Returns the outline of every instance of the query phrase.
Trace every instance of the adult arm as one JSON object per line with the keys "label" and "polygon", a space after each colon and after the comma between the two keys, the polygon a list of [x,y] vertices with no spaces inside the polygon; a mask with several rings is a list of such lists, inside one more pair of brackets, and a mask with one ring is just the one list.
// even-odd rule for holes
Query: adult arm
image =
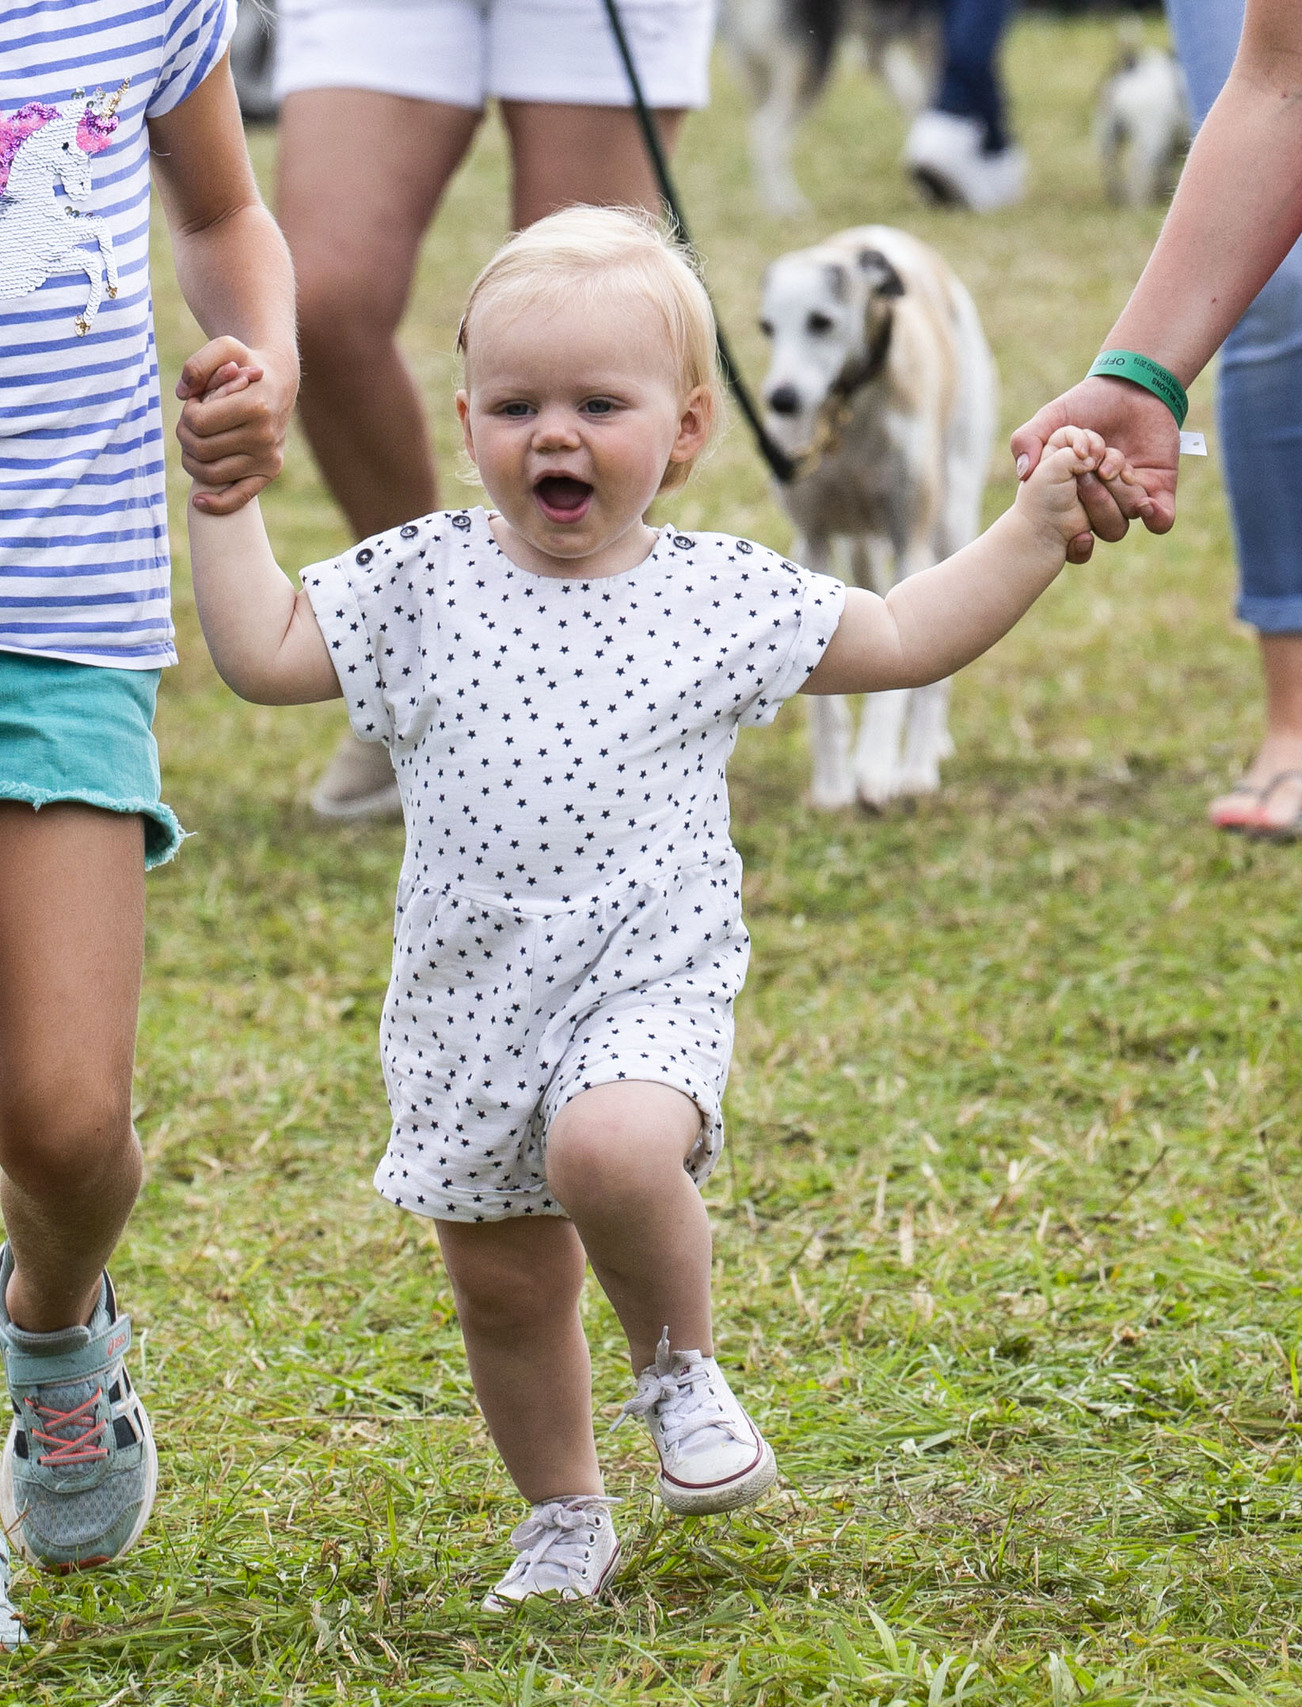
{"label": "adult arm", "polygon": [[212,507],[200,508],[194,500],[207,495],[200,486],[192,496],[188,512],[194,592],[204,638],[222,679],[243,699],[266,704],[307,703],[341,696],[340,684],[307,595],[293,587],[273,556],[258,503],[246,502],[237,513],[217,515]]}
{"label": "adult arm", "polygon": [[[176,393],[185,400],[178,431],[186,471],[206,485],[199,502],[217,515],[238,509],[281,471],[284,441],[298,385],[292,266],[283,237],[262,201],[249,162],[227,56],[223,58],[196,90],[173,110],[149,121],[154,176],[171,231],[177,275],[186,301],[210,340],[186,362]],[[245,370],[249,383],[224,395],[204,397],[219,376],[236,365]]]}
{"label": "adult arm", "polygon": [[[1297,0],[1247,0],[1243,34],[1231,74],[1194,142],[1161,235],[1134,292],[1102,347],[1134,350],[1154,358],[1187,387],[1210,359],[1302,232],[1302,9]],[[1145,524],[1155,533],[1168,531],[1174,520],[1179,434],[1166,404],[1124,379],[1084,379],[1014,432],[1011,443],[1022,479],[1032,471],[1051,432],[1068,422],[1088,426],[1125,452],[1153,503]],[[1083,484],[1082,497],[1094,532],[1106,540],[1120,539],[1136,512],[1092,480]],[[1086,534],[1068,549],[1071,561],[1085,561],[1093,544]]]}

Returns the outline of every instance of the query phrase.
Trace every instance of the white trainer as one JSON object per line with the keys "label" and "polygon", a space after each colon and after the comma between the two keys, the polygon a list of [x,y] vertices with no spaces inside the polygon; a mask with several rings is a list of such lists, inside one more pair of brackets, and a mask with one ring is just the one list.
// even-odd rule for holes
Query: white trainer
{"label": "white trainer", "polygon": [[904,162],[923,189],[937,201],[962,205],[976,212],[988,212],[1021,201],[1026,189],[1027,162],[1024,152],[1013,143],[991,153],[984,149],[984,128],[980,121],[930,108],[918,115],[911,128],[905,145]]}
{"label": "white trainer", "polygon": [[651,1434],[660,1458],[659,1493],[668,1509],[687,1515],[725,1512],[751,1503],[776,1480],[774,1454],[732,1392],[715,1359],[703,1357],[699,1351],[671,1352],[667,1326],[657,1347],[655,1364],[642,1371],[635,1397],[625,1404],[615,1427],[627,1417],[641,1417]]}
{"label": "white trainer", "polygon": [[619,1562],[620,1546],[608,1507],[615,1502],[605,1497],[585,1495],[559,1499],[532,1506],[530,1516],[512,1532],[511,1540],[518,1557],[482,1603],[483,1611],[504,1612],[532,1597],[549,1596],[562,1600],[594,1598],[601,1594],[613,1578]]}

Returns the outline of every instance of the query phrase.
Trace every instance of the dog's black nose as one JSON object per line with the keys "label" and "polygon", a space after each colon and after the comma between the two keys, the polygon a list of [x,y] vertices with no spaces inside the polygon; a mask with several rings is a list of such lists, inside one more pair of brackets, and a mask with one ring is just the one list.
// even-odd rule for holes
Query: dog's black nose
{"label": "dog's black nose", "polygon": [[768,405],[773,412],[780,415],[791,415],[797,413],[801,406],[801,399],[795,387],[789,383],[776,387],[767,397]]}

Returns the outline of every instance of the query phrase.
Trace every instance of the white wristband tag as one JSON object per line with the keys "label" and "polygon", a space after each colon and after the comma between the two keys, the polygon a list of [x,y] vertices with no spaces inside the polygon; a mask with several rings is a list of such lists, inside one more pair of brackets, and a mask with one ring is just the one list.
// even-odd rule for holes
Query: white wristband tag
{"label": "white wristband tag", "polygon": [[1206,457],[1208,453],[1204,434],[1192,431],[1181,430],[1179,436],[1180,443],[1179,448],[1181,455],[1186,455]]}

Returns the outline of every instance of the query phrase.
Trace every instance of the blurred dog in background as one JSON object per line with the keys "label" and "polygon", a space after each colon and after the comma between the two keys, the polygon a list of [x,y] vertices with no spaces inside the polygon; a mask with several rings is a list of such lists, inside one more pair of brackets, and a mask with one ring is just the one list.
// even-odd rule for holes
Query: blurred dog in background
{"label": "blurred dog in background", "polygon": [[907,114],[912,117],[931,95],[939,59],[939,24],[936,0],[723,0],[722,32],[755,108],[750,127],[752,161],[762,195],[772,213],[792,217],[808,207],[792,172],[791,155],[795,130],[824,87],[842,42],[852,38],[861,43],[870,68],[880,73]]}
{"label": "blurred dog in background", "polygon": [[[766,429],[797,463],[796,476],[778,492],[800,535],[794,555],[814,570],[844,569],[845,578],[885,593],[894,582],[949,555],[976,536],[997,414],[997,376],[972,298],[939,254],[907,233],[887,227],[867,225],[842,232],[816,246],[781,256],[765,273],[761,325],[773,348],[764,390]],[[831,809],[859,802],[872,807],[938,789],[940,762],[953,751],[947,720],[949,681],[867,696],[857,740],[843,699],[819,696],[810,699],[813,806]]]}
{"label": "blurred dog in background", "polygon": [[1101,160],[1106,194],[1116,204],[1138,207],[1164,199],[1173,191],[1191,135],[1188,101],[1183,73],[1176,58],[1165,49],[1144,45],[1141,36],[1129,31],[1122,39],[1118,62],[1100,91],[1095,114],[1095,142]]}

